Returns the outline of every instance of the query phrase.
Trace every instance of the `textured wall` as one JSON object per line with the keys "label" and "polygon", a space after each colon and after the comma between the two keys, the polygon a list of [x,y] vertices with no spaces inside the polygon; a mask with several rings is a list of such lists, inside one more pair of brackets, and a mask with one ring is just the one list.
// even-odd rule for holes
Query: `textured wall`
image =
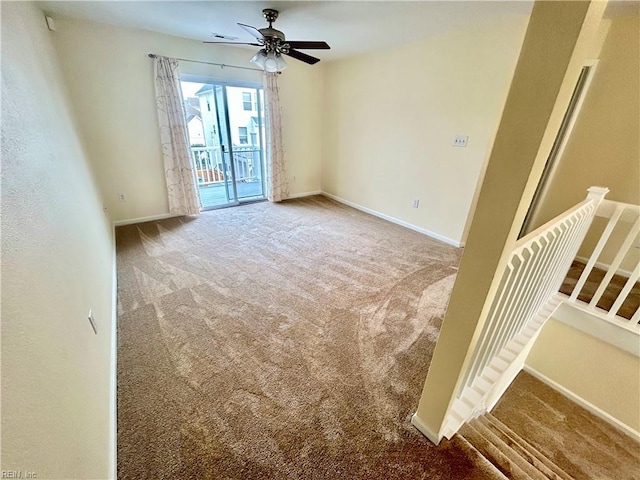
{"label": "textured wall", "polygon": [[[108,478],[111,471],[112,434],[111,399],[111,328],[113,289],[113,243],[110,222],[103,212],[100,197],[75,127],[43,13],[29,2],[7,2],[2,4],[2,289],[1,305],[2,325],[2,424],[2,469],[36,472],[39,478]],[[93,309],[98,329],[97,337],[86,320],[89,308]]]}
{"label": "textured wall", "polygon": [[613,18],[607,36],[599,56],[599,63],[563,155],[549,184],[547,193],[538,209],[532,229],[543,224],[584,199],[586,189],[593,185],[607,186],[611,191],[606,198],[617,201],[640,204],[640,34],[640,5],[637,14]]}
{"label": "textured wall", "polygon": [[[543,224],[582,200],[588,187],[594,185],[607,186],[610,190],[607,199],[640,205],[640,34],[640,4],[636,4],[635,15],[631,8],[626,14],[612,19],[608,34],[598,58],[599,62],[592,82],[565,149],[549,182],[546,193],[533,218],[532,229]],[[598,260],[610,265],[628,231],[628,224],[623,228],[616,228],[609,243]],[[595,223],[598,227],[592,230],[580,250],[580,256],[589,257],[606,223],[598,219]],[[640,256],[640,250],[633,248],[621,266],[629,272],[636,265]]]}
{"label": "textured wall", "polygon": [[594,337],[579,331],[552,318],[544,327],[526,361],[527,365],[587,401],[606,412],[619,421],[635,430],[640,432],[640,359],[635,356]]}
{"label": "textured wall", "polygon": [[[482,25],[451,32],[417,43],[326,64],[324,129],[325,145],[322,169],[322,189],[332,194],[423,228],[457,242],[461,240],[484,163],[494,136],[526,28],[527,15],[497,20],[493,25]],[[451,146],[456,133],[469,135],[469,144],[465,149]],[[411,208],[414,197],[420,200],[419,209]]]}

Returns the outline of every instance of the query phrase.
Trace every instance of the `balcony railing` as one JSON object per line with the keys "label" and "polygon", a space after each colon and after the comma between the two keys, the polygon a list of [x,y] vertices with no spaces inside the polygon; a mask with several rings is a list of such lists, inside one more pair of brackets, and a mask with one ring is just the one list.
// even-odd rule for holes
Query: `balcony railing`
{"label": "balcony railing", "polygon": [[[199,187],[222,183],[226,180],[232,181],[231,166],[229,162],[223,160],[223,153],[220,147],[191,147],[194,168],[197,176]],[[233,165],[235,173],[235,181],[242,183],[260,181],[262,177],[261,149],[255,146],[233,146]]]}

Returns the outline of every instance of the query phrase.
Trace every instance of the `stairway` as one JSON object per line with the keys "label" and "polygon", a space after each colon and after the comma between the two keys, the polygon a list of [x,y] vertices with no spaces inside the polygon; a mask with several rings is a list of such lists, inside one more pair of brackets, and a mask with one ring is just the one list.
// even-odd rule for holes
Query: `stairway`
{"label": "stairway", "polygon": [[565,472],[551,460],[491,414],[489,413],[475,419],[462,427],[458,433],[507,478],[514,480],[572,480],[572,477]]}
{"label": "stairway", "polygon": [[640,443],[589,412],[527,373],[521,371],[491,412],[476,418],[464,425],[452,439],[467,445],[469,450],[484,458],[494,467],[495,478],[521,479],[600,480],[638,480],[640,476]]}

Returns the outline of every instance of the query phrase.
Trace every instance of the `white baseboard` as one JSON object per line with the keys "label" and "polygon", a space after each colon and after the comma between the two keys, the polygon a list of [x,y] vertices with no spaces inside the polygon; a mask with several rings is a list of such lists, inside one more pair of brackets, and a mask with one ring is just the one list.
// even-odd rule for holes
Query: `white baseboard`
{"label": "white baseboard", "polygon": [[[122,226],[159,220],[176,217],[176,215],[168,213],[164,213],[166,214],[161,214],[124,220],[114,221],[113,224],[115,227]],[[292,194],[287,197],[287,199],[292,199],[322,194],[323,193],[319,190],[315,191],[312,191]]]}
{"label": "white baseboard", "polygon": [[423,422],[417,415],[415,412],[411,418],[411,422],[413,426],[417,429],[434,444],[438,445],[442,439],[442,437],[438,435],[433,433]]}
{"label": "white baseboard", "polygon": [[117,261],[115,241],[115,226],[113,226],[113,277],[112,288],[111,343],[110,347],[111,351],[110,374],[110,434],[111,440],[110,444],[109,461],[111,470],[110,474],[110,478],[114,480],[117,478],[117,335],[117,319],[118,315],[117,288]]}
{"label": "white baseboard", "polygon": [[608,413],[550,378],[525,364],[524,371],[530,374],[542,382],[546,384],[586,410],[608,423],[615,428],[629,436],[640,443],[640,432],[639,432],[625,424]]}
{"label": "white baseboard", "polygon": [[317,191],[312,191],[299,193],[291,194],[286,198],[288,199],[292,199],[305,197],[322,194],[323,193],[319,190],[315,190]]}
{"label": "white baseboard", "polygon": [[161,214],[144,217],[114,221],[113,224],[115,226],[121,226],[152,221],[160,220],[175,217],[176,215],[168,213],[164,213],[166,214]]}
{"label": "white baseboard", "polygon": [[356,209],[388,221],[423,234],[432,238],[454,246],[459,248],[463,246],[462,242],[457,241],[402,220],[396,218],[358,204],[342,198],[324,191],[322,191],[321,194],[336,201]]}

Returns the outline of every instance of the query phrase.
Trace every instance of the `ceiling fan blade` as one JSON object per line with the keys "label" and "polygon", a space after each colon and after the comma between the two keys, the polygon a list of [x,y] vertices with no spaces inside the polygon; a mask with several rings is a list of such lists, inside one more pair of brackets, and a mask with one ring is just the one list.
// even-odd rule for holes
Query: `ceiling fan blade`
{"label": "ceiling fan blade", "polygon": [[264,37],[260,31],[256,28],[252,26],[240,23],[237,24],[259,41],[263,41]]}
{"label": "ceiling fan blade", "polygon": [[286,55],[306,63],[312,65],[320,61],[320,59],[311,56],[301,52],[291,49]]}
{"label": "ceiling fan blade", "polygon": [[261,46],[263,45],[257,43],[241,42],[235,42],[215,41],[205,41],[202,43],[209,44],[218,44],[239,45],[246,45],[257,46]]}
{"label": "ceiling fan blade", "polygon": [[298,49],[330,49],[330,46],[326,42],[322,41],[286,41],[286,43],[290,45],[291,48]]}

